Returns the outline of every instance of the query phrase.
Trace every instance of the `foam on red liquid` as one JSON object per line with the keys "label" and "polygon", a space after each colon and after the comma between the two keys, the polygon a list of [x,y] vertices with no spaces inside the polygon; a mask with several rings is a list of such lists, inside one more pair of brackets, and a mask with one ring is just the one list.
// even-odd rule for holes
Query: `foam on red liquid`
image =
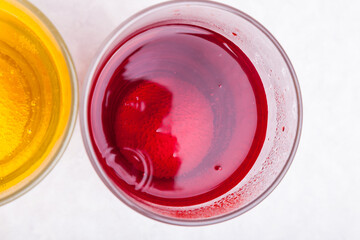
{"label": "foam on red liquid", "polygon": [[109,56],[105,64],[99,68],[96,76],[97,82],[92,86],[89,103],[89,131],[96,155],[104,171],[121,190],[135,198],[170,206],[184,206],[197,204],[211,200],[228,191],[242,180],[254,164],[264,142],[267,123],[267,103],[264,89],[259,76],[251,62],[239,48],[223,36],[206,29],[190,25],[168,25],[164,24],[147,28],[134,34],[124,42],[120,43]]}

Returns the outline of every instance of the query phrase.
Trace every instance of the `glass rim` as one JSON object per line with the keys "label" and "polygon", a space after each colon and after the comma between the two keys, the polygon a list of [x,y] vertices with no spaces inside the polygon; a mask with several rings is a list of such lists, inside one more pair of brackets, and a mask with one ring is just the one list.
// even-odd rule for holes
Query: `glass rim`
{"label": "glass rim", "polygon": [[[63,39],[58,31],[49,19],[36,7],[31,3],[26,0],[16,0],[13,2],[17,2],[27,9],[32,14],[34,14],[51,34],[54,38],[57,45],[58,44],[62,54],[66,63],[67,68],[69,72],[69,76],[71,87],[71,98],[73,99],[70,110],[69,119],[65,128],[62,134],[63,138],[58,147],[54,147],[53,149],[57,148],[52,157],[42,171],[36,173],[34,172],[29,176],[33,178],[31,180],[12,193],[0,200],[0,206],[4,205],[20,197],[29,191],[42,181],[51,171],[56,165],[62,156],[66,149],[70,141],[76,124],[79,98],[78,89],[78,84],[76,70],[72,58],[68,49]],[[32,174],[36,174],[33,177]]]}
{"label": "glass rim", "polygon": [[[136,13],[128,18],[114,29],[107,38],[103,41],[90,66],[86,76],[83,88],[81,92],[80,105],[80,126],[84,145],[91,163],[99,177],[111,192],[126,205],[137,212],[145,216],[157,221],[169,224],[183,226],[201,226],[214,224],[226,221],[236,217],[250,210],[261,202],[273,191],[283,178],[288,170],[292,162],[299,144],[302,126],[303,116],[303,109],[302,100],[299,83],[294,69],[286,53],[279,43],[265,27],[257,21],[245,13],[235,8],[222,3],[206,0],[171,0],[148,7]],[[283,58],[290,73],[292,81],[296,94],[296,98],[298,111],[297,112],[298,116],[296,129],[296,133],[288,159],[275,179],[265,191],[256,198],[246,205],[229,213],[207,219],[186,219],[174,218],[158,214],[145,209],[132,201],[131,198],[120,192],[113,184],[100,165],[94,152],[90,137],[87,115],[88,109],[88,99],[92,83],[92,79],[95,73],[97,67],[106,53],[117,38],[126,28],[130,26],[142,17],[160,9],[176,5],[187,5],[192,4],[208,6],[227,12],[231,13],[245,20],[262,32],[274,45]]]}

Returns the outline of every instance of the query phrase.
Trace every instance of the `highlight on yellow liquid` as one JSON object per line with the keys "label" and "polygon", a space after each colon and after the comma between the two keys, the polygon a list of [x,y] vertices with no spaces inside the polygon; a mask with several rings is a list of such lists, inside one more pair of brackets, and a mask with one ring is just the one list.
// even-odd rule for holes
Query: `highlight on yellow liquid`
{"label": "highlight on yellow liquid", "polygon": [[43,16],[34,8],[30,8],[19,1],[9,0],[0,0],[0,203],[4,200],[23,191],[47,170],[58,153],[70,128],[69,123],[72,117],[74,109],[74,86],[71,80],[72,76],[67,62],[61,47],[52,33],[48,28],[49,24],[45,24],[38,16]]}

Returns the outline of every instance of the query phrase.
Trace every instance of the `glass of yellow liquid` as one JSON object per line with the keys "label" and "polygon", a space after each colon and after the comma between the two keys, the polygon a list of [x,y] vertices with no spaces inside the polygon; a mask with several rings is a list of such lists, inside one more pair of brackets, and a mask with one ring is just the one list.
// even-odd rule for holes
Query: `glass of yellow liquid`
{"label": "glass of yellow liquid", "polygon": [[76,120],[78,97],[78,89],[75,69],[65,44],[56,29],[44,15],[27,1],[17,0],[0,0],[0,7],[0,206],[18,197],[30,189],[46,176],[60,157],[68,143]]}

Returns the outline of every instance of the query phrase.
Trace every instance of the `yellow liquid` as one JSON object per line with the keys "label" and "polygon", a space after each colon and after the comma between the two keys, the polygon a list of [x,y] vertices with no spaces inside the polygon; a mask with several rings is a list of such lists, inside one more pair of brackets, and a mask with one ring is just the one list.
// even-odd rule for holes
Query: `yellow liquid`
{"label": "yellow liquid", "polygon": [[14,0],[0,0],[0,201],[23,190],[49,167],[65,137],[64,132],[68,131],[70,115],[73,110],[73,89],[67,64],[64,56],[54,37],[42,22],[29,10]]}

